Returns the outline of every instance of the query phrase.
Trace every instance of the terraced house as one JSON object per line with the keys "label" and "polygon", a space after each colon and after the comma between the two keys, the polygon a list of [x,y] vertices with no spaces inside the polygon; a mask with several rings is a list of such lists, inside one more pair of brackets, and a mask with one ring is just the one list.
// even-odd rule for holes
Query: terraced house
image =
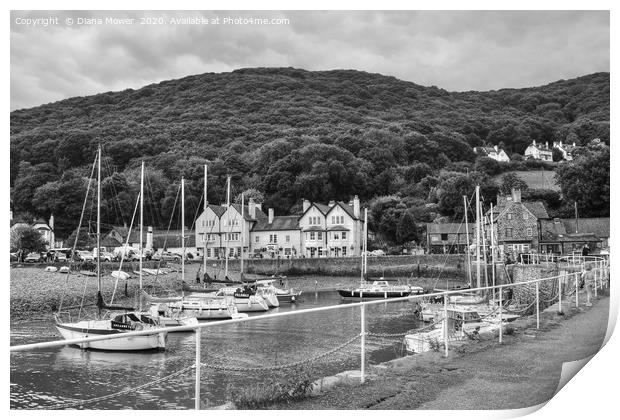
{"label": "terraced house", "polygon": [[361,214],[359,198],[355,196],[349,203],[338,201],[330,201],[328,205],[317,203],[312,203],[308,200],[303,200],[302,214],[299,220],[299,226],[301,233],[301,243],[302,255],[309,258],[324,257],[342,257],[357,256],[361,254],[361,249],[363,230],[363,218]]}

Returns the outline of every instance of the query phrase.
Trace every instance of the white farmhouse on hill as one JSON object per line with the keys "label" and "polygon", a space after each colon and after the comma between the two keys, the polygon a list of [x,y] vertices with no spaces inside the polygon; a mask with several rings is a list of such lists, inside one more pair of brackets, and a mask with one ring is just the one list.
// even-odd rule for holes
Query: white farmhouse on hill
{"label": "white farmhouse on hill", "polygon": [[552,150],[549,146],[547,141],[544,146],[540,143],[537,144],[534,139],[532,143],[527,147],[524,153],[524,156],[526,159],[531,158],[529,159],[541,160],[545,161],[552,162]]}
{"label": "white farmhouse on hill", "polygon": [[485,156],[500,162],[509,162],[510,159],[503,149],[499,149],[497,145],[493,147],[475,147],[474,152],[479,155]]}

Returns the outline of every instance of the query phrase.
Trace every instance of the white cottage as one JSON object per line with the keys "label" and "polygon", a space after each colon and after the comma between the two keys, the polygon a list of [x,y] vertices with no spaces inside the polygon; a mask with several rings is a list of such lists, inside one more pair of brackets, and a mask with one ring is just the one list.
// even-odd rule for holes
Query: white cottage
{"label": "white cottage", "polygon": [[319,203],[311,203],[307,200],[303,200],[303,213],[299,220],[299,225],[301,232],[301,254],[309,258],[322,257],[343,257],[360,256],[363,231],[363,221],[360,215],[360,208],[359,199],[356,195],[349,203],[332,201],[327,205]]}
{"label": "white cottage", "polygon": [[541,160],[551,162],[552,160],[552,149],[549,148],[548,142],[546,142],[544,146],[540,143],[538,145],[534,139],[532,144],[527,147],[524,153],[524,157],[537,160]]}

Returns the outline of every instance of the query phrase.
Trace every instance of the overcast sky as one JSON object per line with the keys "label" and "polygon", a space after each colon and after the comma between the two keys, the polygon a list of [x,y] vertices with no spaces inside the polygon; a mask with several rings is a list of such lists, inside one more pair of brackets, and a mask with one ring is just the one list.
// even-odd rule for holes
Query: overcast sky
{"label": "overcast sky", "polygon": [[[225,72],[244,67],[295,67],[309,70],[354,69],[380,73],[427,86],[434,85],[451,91],[476,90],[534,86],[600,71],[610,71],[609,13],[586,11],[479,12],[415,11],[383,12],[220,12],[11,12],[11,109],[26,108],[70,97],[140,87],[151,83],[207,72]],[[288,18],[288,24],[272,25],[234,25],[222,23],[225,17]],[[79,18],[133,17],[135,24],[79,24]],[[170,24],[170,18],[220,18],[219,24]],[[164,24],[140,25],[139,17],[163,17]],[[58,22],[43,26],[44,21],[33,19],[58,16]]]}

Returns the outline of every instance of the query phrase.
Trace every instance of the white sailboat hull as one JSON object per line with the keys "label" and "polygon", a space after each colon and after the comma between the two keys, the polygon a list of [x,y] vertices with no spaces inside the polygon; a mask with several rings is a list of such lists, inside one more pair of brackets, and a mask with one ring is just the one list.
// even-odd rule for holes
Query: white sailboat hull
{"label": "white sailboat hull", "polygon": [[[133,351],[156,350],[164,350],[166,342],[166,332],[160,332],[138,336],[126,337],[90,342],[80,343],[78,346],[85,349],[90,349],[114,351]],[[65,340],[102,336],[125,332],[111,328],[111,321],[81,321],[76,323],[57,323],[56,327]]]}

